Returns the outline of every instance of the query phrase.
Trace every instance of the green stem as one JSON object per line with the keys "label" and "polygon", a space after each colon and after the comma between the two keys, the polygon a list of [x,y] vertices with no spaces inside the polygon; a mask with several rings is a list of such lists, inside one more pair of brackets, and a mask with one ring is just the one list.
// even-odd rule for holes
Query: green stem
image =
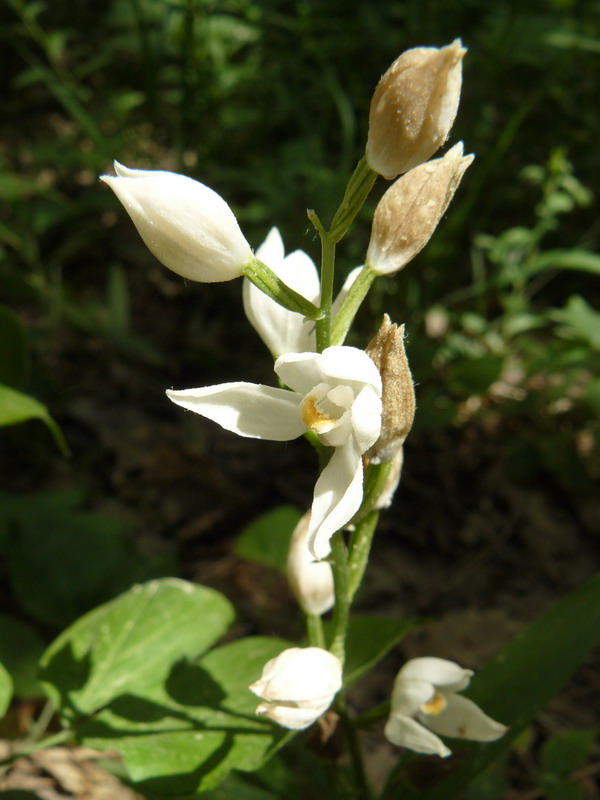
{"label": "green stem", "polygon": [[350,605],[348,589],[348,555],[342,534],[339,530],[331,539],[331,564],[334,578],[335,600],[332,627],[333,627],[331,643],[329,648],[330,652],[338,658],[343,666],[345,658],[345,640],[348,626]]}
{"label": "green stem", "polygon": [[389,700],[354,718],[352,722],[355,729],[366,728],[370,727],[377,722],[390,713],[391,703]]}
{"label": "green stem", "polygon": [[359,308],[366,296],[377,275],[367,263],[358,275],[343,301],[341,306],[334,319],[331,330],[331,345],[342,345],[354,318]]}
{"label": "green stem", "polygon": [[298,313],[312,320],[318,320],[320,316],[320,311],[315,305],[289,287],[266,265],[258,259],[254,258],[243,270],[244,276],[266,294],[288,310]]}
{"label": "green stem", "polygon": [[316,322],[317,351],[321,352],[330,345],[331,312],[333,293],[336,242],[324,228],[314,210],[308,210],[307,215],[318,233],[321,241],[321,275],[320,282],[321,286],[320,309],[320,315]]}
{"label": "green stem", "polygon": [[325,640],[321,616],[317,614],[312,614],[306,613],[307,634],[309,646],[314,647],[325,648]]}
{"label": "green stem", "polygon": [[339,242],[345,235],[362,207],[375,182],[377,175],[368,165],[365,156],[359,162],[348,184],[342,201],[333,218],[329,231],[330,236],[335,243]]}
{"label": "green stem", "polygon": [[361,800],[370,800],[372,796],[365,772],[363,760],[359,742],[355,727],[344,708],[339,712],[347,742],[356,782],[357,796]]}
{"label": "green stem", "polygon": [[378,512],[375,511],[370,514],[357,526],[350,539],[350,555],[348,567],[348,587],[349,601],[352,601],[362,581],[367,565],[373,538],[376,529],[379,516]]}

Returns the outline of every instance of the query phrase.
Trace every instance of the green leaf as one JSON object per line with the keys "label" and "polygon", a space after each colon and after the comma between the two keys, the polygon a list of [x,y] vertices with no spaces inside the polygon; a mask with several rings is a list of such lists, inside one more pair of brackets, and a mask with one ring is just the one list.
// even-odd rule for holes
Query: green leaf
{"label": "green leaf", "polygon": [[51,492],[18,496],[3,495],[8,500],[0,515],[0,530],[4,527],[5,550],[8,556],[12,588],[22,607],[34,618],[52,626],[63,628],[85,612],[118,594],[141,577],[153,577],[157,574],[141,574],[140,563],[120,521],[74,508],[72,493],[57,493],[55,498]]}
{"label": "green leaf", "polygon": [[473,358],[465,358],[454,362],[447,367],[447,384],[451,390],[462,395],[482,395],[486,393],[491,384],[499,378],[503,367],[503,357],[495,355],[488,354]]}
{"label": "green leaf", "polygon": [[217,786],[231,770],[252,771],[258,769],[290,734],[271,722],[255,715],[258,699],[247,689],[248,685],[259,677],[265,663],[290,645],[282,640],[258,637],[239,640],[214,650],[196,661],[181,659],[173,663],[169,672],[150,684],[140,686],[137,681],[92,719],[83,723],[78,732],[84,744],[99,749],[118,747],[135,788],[146,796],[190,797]]}
{"label": "green leaf", "polygon": [[44,643],[32,627],[8,615],[0,614],[0,659],[10,674],[14,685],[14,693],[19,696],[30,697],[38,697],[44,695],[36,679],[38,661],[44,649]]}
{"label": "green leaf", "polygon": [[542,253],[523,267],[525,276],[530,277],[548,269],[564,269],[585,271],[596,275],[600,275],[600,255],[584,250],[554,250]]}
{"label": "green leaf", "polygon": [[[386,655],[393,647],[397,645],[410,629],[416,624],[416,620],[399,620],[395,618],[379,616],[353,616],[350,620],[346,642],[345,687],[350,686]],[[331,622],[324,626],[329,630]]]}
{"label": "green leaf", "polygon": [[477,673],[467,694],[490,716],[510,726],[508,733],[496,742],[466,745],[454,772],[431,789],[421,792],[413,787],[402,786],[404,800],[449,800],[457,796],[484,768],[502,755],[511,743],[570,677],[586,653],[600,638],[600,574],[567,596],[515,638]]}
{"label": "green leaf", "polygon": [[47,407],[34,398],[13,389],[0,383],[0,426],[13,425],[33,419],[38,419],[45,423],[49,429],[58,447],[64,455],[69,455],[69,448],[60,429],[49,413]]}
{"label": "green leaf", "polygon": [[600,349],[600,313],[596,311],[580,296],[571,296],[563,310],[553,313],[554,318],[567,325],[578,335],[587,341],[596,350]]}
{"label": "green leaf", "polygon": [[25,331],[20,321],[5,306],[0,306],[0,351],[3,355],[0,359],[0,384],[5,384],[14,388],[20,388],[25,382],[29,369],[29,352],[28,343]]}
{"label": "green leaf", "polygon": [[597,736],[597,731],[593,729],[586,730],[569,730],[560,732],[545,742],[541,750],[540,765],[541,772],[550,773],[564,778],[570,773],[582,766],[587,760],[591,748]]}
{"label": "green leaf", "polygon": [[296,507],[287,505],[277,507],[256,519],[242,531],[235,545],[234,551],[239,557],[265,565],[285,572],[290,541],[293,531],[302,515]]}
{"label": "green leaf", "polygon": [[538,777],[538,784],[543,792],[543,797],[549,800],[585,800],[584,792],[582,788],[553,774],[543,774]]}
{"label": "green leaf", "polygon": [[226,631],[234,616],[230,603],[216,591],[175,579],[162,579],[135,586],[129,591],[82,617],[53,642],[42,657],[40,679],[48,695],[60,710],[67,724],[93,713],[116,698],[131,693],[138,693],[165,680],[176,660],[193,656],[206,650]]}
{"label": "green leaf", "polygon": [[12,699],[13,689],[13,684],[10,675],[1,662],[0,664],[0,717],[4,716]]}

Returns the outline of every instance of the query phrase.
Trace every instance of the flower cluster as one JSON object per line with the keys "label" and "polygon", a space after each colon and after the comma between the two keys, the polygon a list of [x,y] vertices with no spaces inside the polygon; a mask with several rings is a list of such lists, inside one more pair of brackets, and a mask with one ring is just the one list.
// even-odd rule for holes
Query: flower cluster
{"label": "flower cluster", "polygon": [[[412,425],[415,408],[414,388],[404,346],[404,326],[393,325],[387,316],[366,351],[343,344],[344,335],[372,280],[379,275],[392,275],[409,263],[428,243],[474,156],[464,156],[462,143],[455,144],[443,157],[427,161],[447,139],[459,105],[464,49],[459,39],[444,48],[416,48],[403,53],[382,77],[372,99],[365,156],[350,181],[347,192],[328,233],[313,212],[308,213],[323,243],[321,277],[311,257],[299,249],[287,254],[279,230],[274,227],[254,254],[229,206],[215,191],[190,178],[168,172],[130,169],[115,162],[116,175],[102,177],[120,199],[150,251],[167,267],[187,279],[208,283],[243,277],[243,302],[246,316],[273,356],[277,387],[238,381],[166,393],[171,401],[243,437],[287,441],[306,435],[319,450],[322,464],[309,512],[302,517],[292,537],[288,561],[288,582],[306,615],[317,617],[335,606],[337,591],[349,594],[346,583],[338,587],[329,560],[333,535],[390,504],[401,474],[403,443]],[[467,687],[472,672],[444,659],[422,658],[409,661],[396,677],[385,735],[394,743],[423,753],[450,754],[437,734],[486,741],[500,737],[506,728],[485,715],[474,703],[456,694]],[[343,684],[343,646],[339,653],[339,629],[327,651],[324,647],[289,648],[265,665],[261,677],[248,688],[263,700],[255,711],[294,731],[309,727],[329,708]],[[377,174],[393,181],[376,208],[364,266],[351,271],[336,299],[332,298],[334,248],[356,216]],[[362,576],[368,551],[365,537],[351,554],[353,574]],[[364,475],[384,465],[380,485],[374,478],[367,498]]]}

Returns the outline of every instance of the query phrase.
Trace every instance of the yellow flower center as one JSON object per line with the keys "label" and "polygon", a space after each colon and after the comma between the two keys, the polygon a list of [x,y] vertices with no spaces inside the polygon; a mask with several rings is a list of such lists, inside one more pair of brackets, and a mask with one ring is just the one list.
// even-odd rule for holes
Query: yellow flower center
{"label": "yellow flower center", "polygon": [[447,702],[443,695],[440,692],[436,691],[431,699],[427,702],[421,705],[421,711],[430,715],[437,715],[445,709]]}

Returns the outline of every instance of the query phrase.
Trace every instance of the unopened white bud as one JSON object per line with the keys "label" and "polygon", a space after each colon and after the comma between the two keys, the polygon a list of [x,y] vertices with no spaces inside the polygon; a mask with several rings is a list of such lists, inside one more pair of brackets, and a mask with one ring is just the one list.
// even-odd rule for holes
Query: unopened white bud
{"label": "unopened white bud", "polygon": [[394,274],[413,259],[428,242],[450,202],[466,169],[474,159],[473,155],[463,156],[463,146],[461,141],[450,149],[443,158],[433,160],[414,168],[394,182],[381,199],[374,214],[371,236],[367,253],[367,262],[378,275]]}
{"label": "unopened white bud", "polygon": [[366,149],[367,162],[371,168],[389,180],[428,160],[446,140],[458,109],[462,80],[462,60],[466,51],[459,39],[444,48],[419,47],[409,50],[400,55],[380,80],[372,99],[370,110],[368,139]]}
{"label": "unopened white bud", "polygon": [[256,714],[267,716],[284,727],[296,730],[306,728],[317,720],[329,707],[342,685],[342,666],[340,661],[328,651],[315,647],[287,649],[266,664],[259,680],[249,686],[250,690],[265,701],[256,708]]}
{"label": "unopened white bud", "polygon": [[102,180],[111,187],[129,214],[144,242],[156,258],[172,271],[188,279],[201,282],[216,282],[227,281],[240,276],[253,257],[252,251],[241,231],[234,215],[227,203],[212,189],[188,177],[171,172],[128,169],[115,161],[116,176],[100,176]]}
{"label": "unopened white bud", "polygon": [[316,561],[308,549],[308,534],[310,518],[310,512],[306,512],[299,521],[292,535],[287,564],[287,575],[290,586],[295,596],[305,613],[310,614],[320,615],[331,609],[334,604],[334,584],[332,570],[330,564],[325,561]]}

